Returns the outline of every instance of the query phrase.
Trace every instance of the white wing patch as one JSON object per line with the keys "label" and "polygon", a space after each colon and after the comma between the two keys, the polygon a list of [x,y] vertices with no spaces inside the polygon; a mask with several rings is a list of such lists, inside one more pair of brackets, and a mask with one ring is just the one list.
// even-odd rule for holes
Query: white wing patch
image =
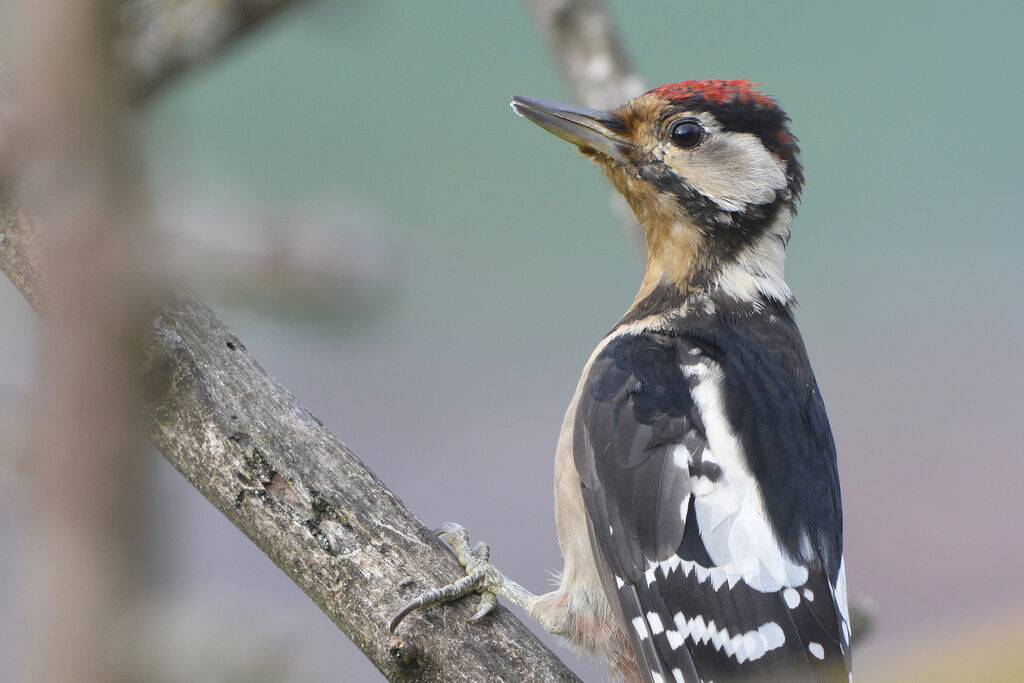
{"label": "white wing patch", "polygon": [[[685,472],[689,472],[691,465],[691,461],[692,455],[686,446],[681,443],[677,443],[672,448],[672,462],[676,467]],[[685,526],[688,514],[691,495],[687,494],[681,501],[679,515],[680,513],[681,524]],[[691,493],[693,484],[691,477]]]}
{"label": "white wing patch", "polygon": [[[802,586],[808,579],[808,570],[786,557],[768,523],[757,483],[747,468],[740,443],[733,433],[725,415],[721,395],[722,371],[717,365],[707,361],[698,364],[681,366],[685,376],[696,381],[690,393],[704,423],[707,445],[702,455],[703,462],[717,464],[722,473],[714,483],[706,477],[691,477],[691,487],[699,532],[710,557],[716,566],[708,569],[697,565],[698,577],[707,572],[716,587],[727,582],[731,586],[741,579],[752,588],[764,592],[775,592],[785,588]],[[681,452],[677,449],[673,459]]]}
{"label": "white wing patch", "polygon": [[[685,523],[692,499],[698,532],[713,565],[709,567],[674,554],[661,562],[649,561],[644,576],[647,586],[672,579],[676,572],[718,591],[727,585],[730,590],[740,582],[761,593],[779,593],[790,611],[815,600],[815,592],[806,587],[809,577],[808,569],[785,555],[768,521],[759,486],[748,469],[741,444],[728,423],[722,399],[722,368],[705,358],[693,364],[682,364],[682,371],[691,382],[691,395],[703,423],[706,441],[704,449],[693,452],[680,442],[671,447],[671,462],[690,477],[690,491],[681,502],[680,519]],[[786,644],[786,634],[778,622],[772,619],[750,630],[733,633],[715,622],[711,615],[675,613],[668,624],[668,615],[650,611],[632,619],[632,626],[642,641],[662,636],[672,651],[684,647],[688,638],[692,643],[711,647],[740,663],[757,660]],[[850,631],[846,592],[845,567],[841,563],[838,578],[830,588],[841,617],[842,649],[849,649]],[[808,655],[823,661],[826,652],[821,642],[811,641],[805,645]],[[801,548],[810,555],[809,538],[803,538]],[[616,585],[621,588],[625,582],[616,576]],[[680,681],[682,676],[673,669],[673,677]]]}

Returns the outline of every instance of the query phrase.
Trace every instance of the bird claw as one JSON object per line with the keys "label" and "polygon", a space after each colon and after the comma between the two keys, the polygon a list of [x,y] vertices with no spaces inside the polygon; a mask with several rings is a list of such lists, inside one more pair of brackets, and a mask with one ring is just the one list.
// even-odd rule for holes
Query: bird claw
{"label": "bird claw", "polygon": [[484,589],[481,593],[481,598],[477,612],[471,617],[467,621],[471,623],[475,623],[492,612],[497,605],[497,596],[493,593]]}
{"label": "bird claw", "polygon": [[460,563],[466,569],[466,575],[439,589],[426,592],[406,604],[392,620],[388,628],[393,634],[405,617],[415,611],[458,599],[474,592],[480,592],[481,598],[477,612],[466,621],[476,622],[492,612],[497,605],[497,593],[492,588],[497,588],[500,582],[505,580],[490,563],[490,548],[484,541],[470,547],[468,530],[458,524],[446,523],[434,531],[435,535],[446,541],[455,553]]}
{"label": "bird claw", "polygon": [[463,531],[466,535],[467,540],[468,538],[468,531],[460,525],[452,522],[448,522],[443,524],[437,528],[433,530],[434,535],[440,537],[450,534],[456,534]]}
{"label": "bird claw", "polygon": [[389,624],[389,632],[393,635],[399,624],[410,614],[423,606],[423,601],[419,598],[418,598],[406,604],[396,615]]}

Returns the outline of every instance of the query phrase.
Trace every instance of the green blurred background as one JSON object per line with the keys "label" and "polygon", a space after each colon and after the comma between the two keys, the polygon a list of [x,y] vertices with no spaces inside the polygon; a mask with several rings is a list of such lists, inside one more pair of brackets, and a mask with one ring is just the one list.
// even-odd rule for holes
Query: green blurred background
{"label": "green blurred background", "polygon": [[[300,234],[319,258],[343,264],[341,295],[267,285],[255,277],[226,283],[197,270],[182,271],[262,362],[364,459],[429,526],[455,519],[492,544],[494,563],[529,588],[541,592],[560,563],[552,515],[552,455],[561,417],[589,351],[633,300],[643,260],[611,209],[604,180],[574,150],[511,114],[510,94],[568,98],[526,9],[518,3],[360,1],[314,3],[284,16],[213,66],[177,82],[142,119],[151,193],[173,241],[182,215],[203,228],[191,243],[220,239],[227,254]],[[801,304],[798,317],[825,396],[839,448],[846,518],[846,556],[851,598],[872,602],[876,629],[854,654],[860,680],[1021,680],[1024,676],[1024,544],[1022,530],[1024,380],[1021,188],[1024,151],[1024,2],[735,3],[627,2],[610,2],[628,50],[649,86],[691,78],[751,78],[782,102],[802,143],[807,183],[789,251],[787,277]],[[163,462],[157,459],[155,592],[213,642],[266,643],[296,680],[377,680],[379,676],[325,616]],[[0,398],[6,433],[16,433],[18,408],[32,381],[34,318],[12,287],[0,289]],[[6,512],[0,525],[0,597],[17,594],[14,554],[21,529]],[[218,228],[243,211],[256,212],[265,229],[260,236]],[[597,667],[558,650],[588,680],[600,680]],[[3,612],[0,632],[16,630],[15,617]],[[17,474],[0,477],[0,488],[18,485]]]}

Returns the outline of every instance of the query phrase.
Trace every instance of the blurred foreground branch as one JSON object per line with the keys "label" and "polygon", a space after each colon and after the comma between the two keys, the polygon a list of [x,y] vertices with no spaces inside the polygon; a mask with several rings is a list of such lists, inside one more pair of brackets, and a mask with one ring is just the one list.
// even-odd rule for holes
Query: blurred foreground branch
{"label": "blurred foreground branch", "polygon": [[148,269],[145,226],[125,119],[121,71],[111,49],[111,5],[104,0],[22,0],[13,4],[19,42],[14,67],[21,84],[17,159],[5,159],[20,178],[24,206],[40,217],[39,252],[51,267],[46,296],[49,326],[39,341],[39,366],[27,459],[34,490],[33,526],[23,555],[27,568],[23,584],[28,640],[23,664],[29,677],[37,680],[127,681],[131,625],[140,584],[142,524],[147,462],[136,413],[141,394],[138,372]]}

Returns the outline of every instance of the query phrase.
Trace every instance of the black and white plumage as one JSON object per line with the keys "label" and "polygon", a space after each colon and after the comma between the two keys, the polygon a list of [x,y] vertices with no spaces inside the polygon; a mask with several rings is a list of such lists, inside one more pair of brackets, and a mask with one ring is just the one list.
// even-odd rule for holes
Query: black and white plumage
{"label": "black and white plumage", "polygon": [[469,573],[457,586],[421,595],[397,615],[392,630],[408,612],[477,590],[483,592],[481,615],[494,606],[494,595],[510,599],[571,644],[600,656],[616,676],[638,683],[757,681],[846,681],[852,679],[842,535],[842,515],[836,452],[824,406],[793,316],[794,299],[783,277],[783,259],[804,175],[785,112],[746,81],[690,81],[658,87],[611,112],[530,98],[513,98],[514,111],[575,145],[598,165],[631,206],[645,234],[648,255],[645,276],[633,305],[593,352],[563,422],[555,462],[555,507],[558,538],[565,562],[557,590],[536,597],[487,565],[488,551],[473,550],[462,527],[448,525],[443,533],[455,546]]}
{"label": "black and white plumage", "polygon": [[772,680],[833,680],[848,669],[849,633],[841,553],[841,514],[834,447],[824,408],[798,331],[788,310],[780,305],[745,311],[733,305],[734,310],[678,317],[661,332],[631,331],[614,335],[595,358],[584,381],[575,420],[574,456],[595,543],[607,565],[633,642],[653,680],[734,680],[739,677]]}
{"label": "black and white plumage", "polygon": [[[561,590],[538,599],[535,613],[553,622],[562,595],[576,620],[598,602],[586,577],[597,575],[618,627],[617,639],[628,639],[633,660],[616,664],[615,647],[594,646],[620,675],[649,681],[844,680],[851,678],[850,633],[842,552],[842,516],[836,452],[823,402],[793,315],[794,299],[783,278],[784,252],[803,179],[796,140],[788,130],[788,116],[747,81],[691,81],[659,87],[615,110],[603,112],[527,98],[514,99],[516,111],[577,146],[601,168],[633,208],[647,238],[648,262],[643,285],[632,307],[591,357],[567,416],[556,467],[556,508],[566,568]],[[581,571],[574,546],[585,524],[595,572]],[[579,485],[582,505],[570,490]]]}

